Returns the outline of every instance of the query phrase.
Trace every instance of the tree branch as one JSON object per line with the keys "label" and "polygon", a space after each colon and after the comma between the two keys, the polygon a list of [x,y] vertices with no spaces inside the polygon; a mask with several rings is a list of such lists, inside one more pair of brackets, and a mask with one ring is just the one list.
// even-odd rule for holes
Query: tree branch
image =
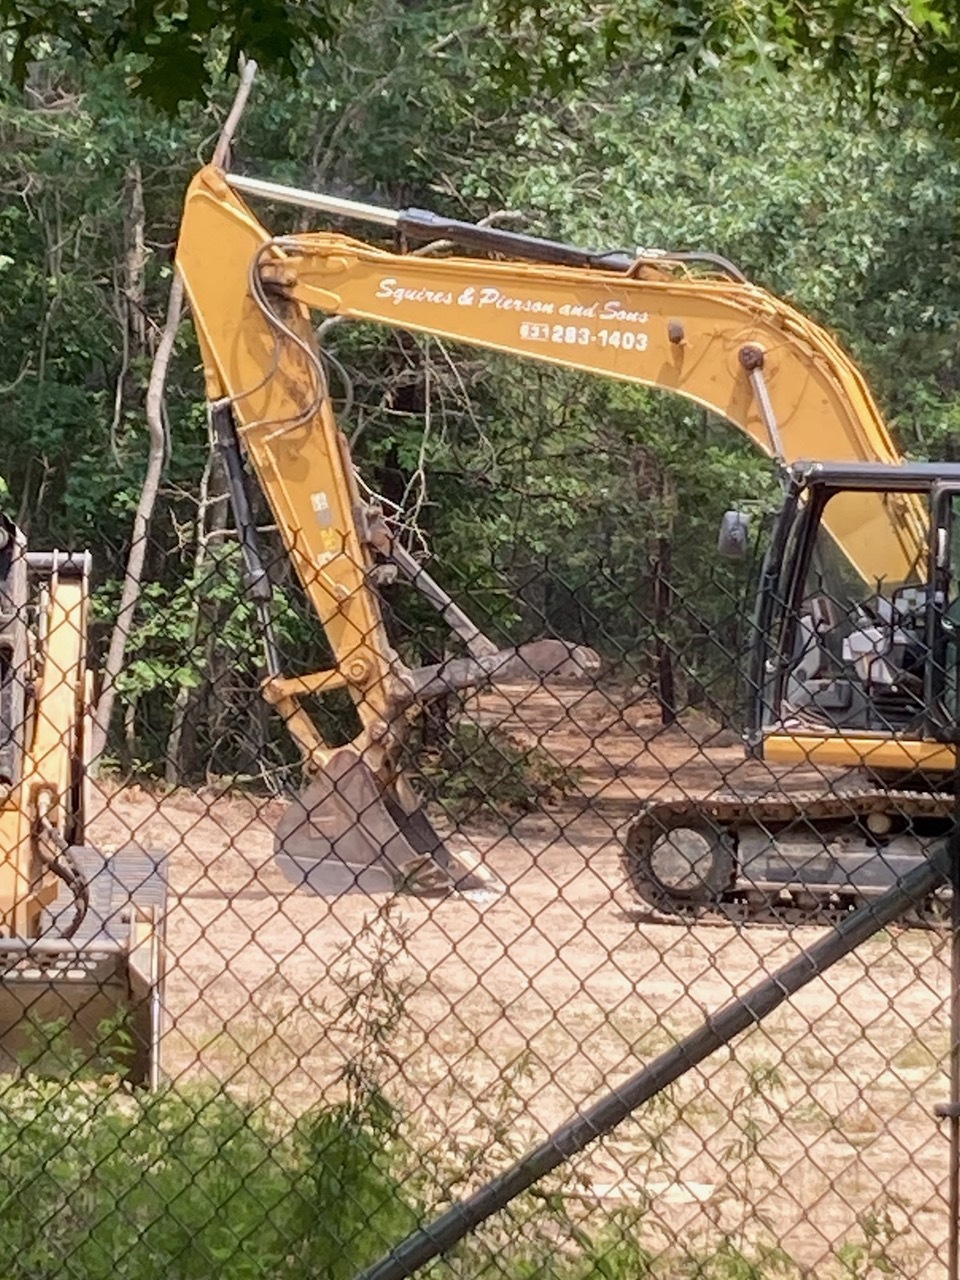
{"label": "tree branch", "polygon": [[103,670],[101,691],[93,717],[91,756],[96,765],[104,750],[116,694],[116,681],[123,669],[127,643],[132,629],[136,607],[139,600],[152,518],[166,451],[161,409],[167,372],[182,314],[184,292],[181,278],[177,274],[172,281],[168,302],[166,321],[152,366],[146,397],[146,415],[149,437],[147,469],[134,518],[131,544],[123,585],[119,610],[112,632],[107,658]]}

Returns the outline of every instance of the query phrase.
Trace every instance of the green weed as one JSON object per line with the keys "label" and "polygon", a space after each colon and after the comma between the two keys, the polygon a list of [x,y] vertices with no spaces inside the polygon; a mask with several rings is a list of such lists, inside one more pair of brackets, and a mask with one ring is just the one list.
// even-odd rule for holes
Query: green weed
{"label": "green weed", "polygon": [[113,1076],[124,1077],[135,1052],[133,1037],[129,1029],[130,1017],[128,1009],[118,1009],[112,1016],[100,1020],[89,1043],[81,1045],[75,1038],[70,1017],[42,1020],[28,1013],[22,1024],[22,1032],[25,1043],[15,1057],[21,1071],[43,1076],[66,1078]]}
{"label": "green weed", "polygon": [[525,746],[504,730],[461,722],[441,745],[422,749],[413,773],[420,788],[428,798],[441,804],[460,821],[481,817],[507,817],[532,811],[544,804],[556,804],[579,789],[581,774],[579,770],[561,765],[539,746]]}
{"label": "green weed", "polygon": [[51,1082],[32,1077],[10,1083],[0,1094],[0,1239],[10,1280],[49,1280],[67,1273],[90,1280],[205,1280],[214,1274],[221,1280],[295,1279],[317,1275],[345,1280],[412,1228],[416,1218],[403,1193],[397,1152],[374,1107],[362,1115],[354,1105],[315,1111],[291,1128],[208,1087],[137,1096],[90,1082]]}
{"label": "green weed", "polygon": [[836,1252],[836,1258],[840,1266],[842,1276],[854,1280],[865,1280],[869,1277],[910,1274],[897,1261],[897,1243],[905,1232],[895,1224],[888,1205],[878,1205],[858,1216],[857,1225],[860,1238],[846,1241]]}

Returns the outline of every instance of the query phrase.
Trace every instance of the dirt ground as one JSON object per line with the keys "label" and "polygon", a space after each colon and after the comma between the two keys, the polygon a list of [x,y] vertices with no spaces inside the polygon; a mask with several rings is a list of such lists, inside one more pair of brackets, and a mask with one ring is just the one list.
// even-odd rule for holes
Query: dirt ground
{"label": "dirt ground", "polygon": [[[456,832],[508,884],[508,894],[491,902],[406,900],[389,911],[359,895],[330,903],[294,890],[271,862],[271,830],[279,805],[212,793],[155,796],[135,787],[106,792],[91,835],[108,848],[131,838],[170,852],[172,890],[163,1068],[172,1078],[210,1077],[256,1096],[269,1092],[293,1113],[339,1093],[338,1072],[360,1047],[337,1010],[351,997],[390,1030],[373,1053],[394,1097],[460,1194],[672,1045],[705,1017],[783,963],[818,935],[815,929],[666,925],[639,918],[619,866],[617,837],[636,800],[735,785],[762,786],[770,775],[733,745],[702,745],[703,723],[663,732],[649,703],[581,687],[514,687],[485,695],[471,712],[579,767],[583,795],[501,827],[479,826]],[[651,1240],[706,1248],[721,1235],[774,1241],[816,1275],[896,1274],[919,1277],[943,1274],[947,1137],[932,1108],[946,1097],[948,960],[946,940],[933,932],[892,930],[875,939],[679,1084],[575,1162],[578,1187],[590,1204],[646,1206]],[[859,1248],[878,1270],[842,1271],[837,1253]]]}

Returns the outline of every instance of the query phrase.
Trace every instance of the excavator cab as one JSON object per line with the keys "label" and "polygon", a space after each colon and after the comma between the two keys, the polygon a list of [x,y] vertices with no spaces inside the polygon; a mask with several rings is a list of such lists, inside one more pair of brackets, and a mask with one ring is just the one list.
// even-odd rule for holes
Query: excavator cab
{"label": "excavator cab", "polygon": [[[956,619],[960,620],[960,467],[909,463],[899,467],[819,465],[795,467],[767,560],[759,598],[752,668],[752,711],[749,740],[758,756],[783,761],[799,740],[822,738],[856,740],[867,769],[888,767],[893,753],[911,752],[920,771],[941,775],[952,768],[952,753],[940,746],[957,739]],[[882,508],[885,520],[909,521],[916,532],[912,556],[904,555],[888,576],[874,578],[840,550],[829,524],[860,520],[866,530]]]}
{"label": "excavator cab", "polygon": [[[746,741],[750,754],[774,766],[761,791],[717,792],[704,801],[655,802],[645,806],[626,837],[626,867],[639,897],[659,910],[690,918],[715,910],[735,919],[827,923],[876,898],[925,858],[953,823],[953,801],[946,784],[955,767],[954,745],[960,738],[960,465],[801,463],[786,470],[784,499],[765,554],[753,620]],[[938,919],[943,906],[933,902],[917,922]]]}

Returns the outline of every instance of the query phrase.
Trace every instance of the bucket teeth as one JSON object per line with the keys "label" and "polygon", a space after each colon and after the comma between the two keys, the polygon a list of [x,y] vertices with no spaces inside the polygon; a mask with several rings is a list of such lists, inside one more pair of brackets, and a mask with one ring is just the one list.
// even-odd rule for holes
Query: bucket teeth
{"label": "bucket teeth", "polygon": [[333,755],[324,772],[292,802],[277,825],[274,857],[287,879],[326,898],[353,893],[405,893],[422,897],[438,897],[469,891],[503,892],[503,885],[470,854],[451,852],[437,834],[420,806],[410,812],[391,791],[384,790],[369,767],[352,748],[344,748]]}

